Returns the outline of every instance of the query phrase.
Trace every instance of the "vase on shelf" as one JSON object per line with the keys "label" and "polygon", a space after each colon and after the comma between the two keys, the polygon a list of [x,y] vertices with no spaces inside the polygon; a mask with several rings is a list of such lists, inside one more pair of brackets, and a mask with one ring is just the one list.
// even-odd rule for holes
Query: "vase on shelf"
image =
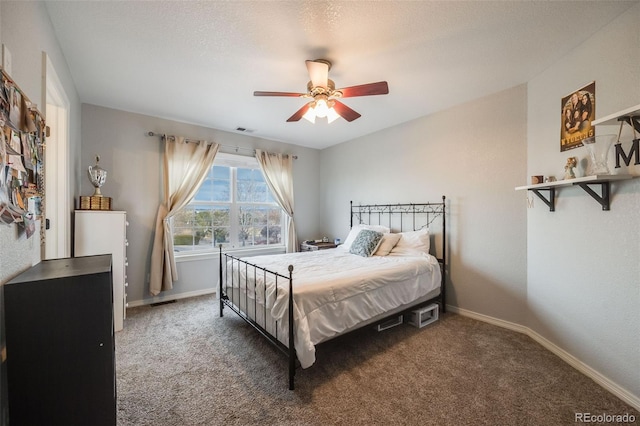
{"label": "vase on shelf", "polygon": [[616,135],[599,135],[583,139],[581,144],[586,147],[589,153],[585,176],[599,175],[607,175],[611,174],[608,165],[608,156],[611,146],[616,138]]}

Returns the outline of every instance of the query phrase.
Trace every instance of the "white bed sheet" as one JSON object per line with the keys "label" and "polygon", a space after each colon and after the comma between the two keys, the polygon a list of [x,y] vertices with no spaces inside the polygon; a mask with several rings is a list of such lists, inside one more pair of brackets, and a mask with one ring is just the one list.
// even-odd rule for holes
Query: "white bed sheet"
{"label": "white bed sheet", "polygon": [[[340,247],[334,249],[276,255],[260,256],[243,259],[249,262],[288,277],[288,266],[293,265],[295,345],[297,356],[303,369],[315,363],[315,345],[332,338],[360,323],[418,299],[440,287],[441,278],[440,266],[434,256],[425,254],[406,256],[375,256],[367,258],[352,254]],[[271,319],[278,322],[278,339],[288,346],[288,280],[279,279],[276,294],[274,280],[267,275],[266,292],[266,309]],[[256,278],[257,290],[254,294],[254,275],[250,268],[247,278],[245,274],[246,269],[242,267],[235,274],[233,285],[235,289],[226,293],[236,305],[247,305],[246,300],[250,299],[262,308],[265,300],[264,275],[258,274]]]}

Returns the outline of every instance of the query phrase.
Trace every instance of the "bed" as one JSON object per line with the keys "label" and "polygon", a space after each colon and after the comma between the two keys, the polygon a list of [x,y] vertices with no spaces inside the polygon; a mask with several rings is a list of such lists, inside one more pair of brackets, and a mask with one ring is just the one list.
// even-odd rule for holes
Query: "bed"
{"label": "bed", "polygon": [[441,202],[416,204],[351,205],[351,230],[343,244],[334,249],[242,258],[220,251],[219,306],[221,318],[225,308],[231,309],[284,353],[288,357],[289,377],[289,389],[293,390],[296,365],[306,369],[315,363],[315,346],[331,339],[367,325],[374,325],[436,302],[443,313],[445,309],[446,231],[445,200],[444,195]]}

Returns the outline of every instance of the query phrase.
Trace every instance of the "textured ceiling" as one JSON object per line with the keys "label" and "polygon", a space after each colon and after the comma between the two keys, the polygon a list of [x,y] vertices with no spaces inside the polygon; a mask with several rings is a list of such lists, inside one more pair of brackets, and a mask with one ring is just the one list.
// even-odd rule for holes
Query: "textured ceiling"
{"label": "textured ceiling", "polygon": [[[72,73],[81,102],[175,120],[235,132],[239,126],[250,130],[250,135],[315,148],[323,148],[527,82],[638,1],[378,1],[46,1],[57,37]],[[287,124],[286,120],[307,101],[288,97],[253,97],[253,90],[304,92],[309,79],[304,60],[324,57],[333,63],[329,76],[339,88],[384,80],[388,81],[390,94],[346,99],[342,102],[363,115],[352,123],[339,119],[330,125],[320,119],[314,125],[304,120]]]}

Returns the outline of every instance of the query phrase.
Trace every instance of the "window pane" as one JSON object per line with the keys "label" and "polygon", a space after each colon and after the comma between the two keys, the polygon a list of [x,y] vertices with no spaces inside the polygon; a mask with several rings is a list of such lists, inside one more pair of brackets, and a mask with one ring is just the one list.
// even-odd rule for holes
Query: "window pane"
{"label": "window pane", "polygon": [[193,201],[210,201],[214,199],[214,182],[207,178],[202,184],[198,191],[194,197]]}
{"label": "window pane", "polygon": [[270,199],[270,193],[260,169],[253,169],[239,168],[237,171],[237,202],[258,202],[262,203],[269,202],[273,202],[273,199]]}
{"label": "window pane", "polygon": [[217,180],[213,182],[213,196],[210,200],[217,201],[224,201],[229,202],[231,201],[230,197],[231,193],[230,186],[230,180],[223,180],[221,181]]}
{"label": "window pane", "polygon": [[238,180],[237,185],[237,195],[236,202],[251,202],[251,194],[253,186],[252,181],[242,181]]}
{"label": "window pane", "polygon": [[264,235],[268,235],[268,244],[282,244],[281,231],[281,226],[283,218],[283,214],[281,208],[271,208],[268,212],[268,217],[267,230]]}
{"label": "window pane", "polygon": [[225,248],[230,245],[230,236],[229,227],[215,227],[213,234],[213,244],[214,248],[218,248],[221,243],[224,249]]}
{"label": "window pane", "polygon": [[230,228],[230,211],[228,206],[214,206],[212,211],[213,221],[213,229],[211,237],[211,242],[214,248],[216,248],[221,244],[225,247],[230,244],[229,234]]}
{"label": "window pane", "polygon": [[211,173],[210,171],[210,177],[212,174],[213,188],[213,196],[210,200],[219,201],[224,201],[231,202],[231,168],[226,166],[214,166]]}
{"label": "window pane", "polygon": [[252,193],[254,202],[267,202],[267,195],[269,191],[266,184],[263,180],[262,182],[257,182],[256,181],[254,190]]}
{"label": "window pane", "polygon": [[171,222],[173,231],[174,243],[174,250],[177,251],[191,250],[194,244],[194,234],[195,212],[193,206],[188,206],[172,217]]}
{"label": "window pane", "polygon": [[230,218],[229,206],[212,206],[213,216],[213,226],[230,226],[229,216]]}
{"label": "window pane", "polygon": [[238,240],[241,247],[249,246],[253,245],[253,236],[252,227],[253,213],[250,207],[242,206],[238,208]]}
{"label": "window pane", "polygon": [[276,202],[272,195],[271,190],[270,190],[267,185],[267,197],[266,202],[268,203],[272,203],[276,204]]}
{"label": "window pane", "polygon": [[222,166],[214,166],[210,171],[196,194],[193,201],[198,202],[223,201],[230,202],[230,167]]}
{"label": "window pane", "polygon": [[254,208],[252,217],[253,221],[253,226],[252,228],[254,245],[267,245],[267,239],[266,237],[267,233],[267,215],[268,209],[263,207],[257,207],[259,208]]}
{"label": "window pane", "polygon": [[258,207],[260,208],[254,208],[253,210],[253,214],[252,218],[253,220],[253,224],[257,226],[262,225],[267,225],[268,208],[262,207]]}
{"label": "window pane", "polygon": [[214,165],[211,171],[210,171],[209,175],[212,179],[219,180],[230,180],[230,172],[231,168],[227,166],[220,166]]}

